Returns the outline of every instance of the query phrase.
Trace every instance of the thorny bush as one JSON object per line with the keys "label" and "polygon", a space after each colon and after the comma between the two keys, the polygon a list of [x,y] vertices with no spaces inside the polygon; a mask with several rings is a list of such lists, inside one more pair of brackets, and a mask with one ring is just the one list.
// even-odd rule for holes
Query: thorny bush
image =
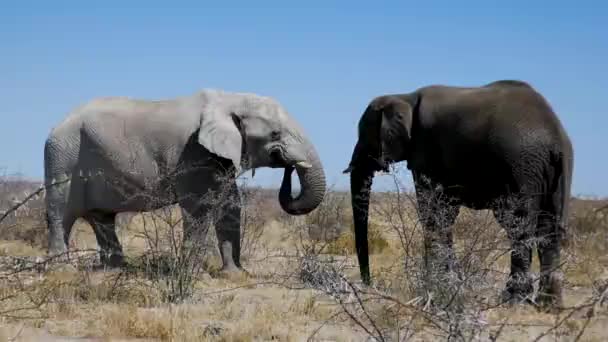
{"label": "thorny bush", "polygon": [[[391,192],[373,194],[370,205],[370,228],[380,230],[390,243],[382,255],[370,260],[373,284],[370,288],[349,279],[347,268],[328,261],[320,249],[302,254],[300,280],[306,285],[317,289],[334,298],[341,308],[343,315],[377,340],[383,341],[438,338],[464,341],[482,339],[496,340],[499,335],[508,333],[519,327],[525,327],[525,323],[510,322],[508,317],[492,321],[499,310],[509,310],[510,306],[502,302],[501,294],[509,274],[511,244],[504,229],[498,225],[492,211],[461,208],[457,219],[452,228],[454,251],[444,248],[424,248],[424,234],[417,211],[420,200],[446,201],[435,193],[427,193],[428,198],[417,198],[412,190],[402,181],[410,177],[408,171],[395,166],[390,176],[395,185]],[[602,209],[575,211],[571,214],[570,233],[576,236],[575,244],[563,252],[564,269],[571,277],[573,267],[580,269],[580,258],[604,255],[605,244],[591,248],[595,244],[587,238],[603,242],[608,231]],[[569,333],[571,337],[581,336],[590,320],[572,325],[572,319],[578,313],[590,315],[606,295],[607,283],[599,279],[598,271],[607,266],[607,260],[602,258],[601,264],[594,264],[595,274],[588,274],[594,290],[590,297],[581,299],[578,304],[564,309],[540,336],[560,334],[569,326],[576,326]],[[447,272],[441,268],[434,268],[424,260],[432,262],[446,259],[454,261],[452,271]],[[525,223],[507,211],[502,219],[516,227],[525,227]],[[435,219],[441,224],[450,213],[439,212]],[[332,208],[325,208],[323,212],[334,212],[338,205],[330,200]],[[356,260],[352,261],[355,271],[349,273],[358,275]],[[534,246],[540,241],[532,239],[527,242]],[[538,285],[538,274],[533,272],[534,281]],[[505,201],[504,205],[514,205]]]}

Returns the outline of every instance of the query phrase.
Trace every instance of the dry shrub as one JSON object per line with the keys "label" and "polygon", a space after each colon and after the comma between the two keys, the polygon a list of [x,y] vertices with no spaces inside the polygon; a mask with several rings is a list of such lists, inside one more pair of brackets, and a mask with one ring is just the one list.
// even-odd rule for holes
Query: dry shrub
{"label": "dry shrub", "polygon": [[567,239],[564,250],[569,262],[565,269],[568,281],[577,285],[589,286],[590,285],[595,287],[608,281],[606,274],[604,270],[608,267],[608,246],[605,241],[608,241],[608,201],[604,200],[598,200],[582,199],[572,198],[570,205],[570,212],[569,223],[567,233]]}
{"label": "dry shrub", "polygon": [[29,181],[22,176],[18,175],[4,175],[0,177],[0,217],[5,216],[0,223],[1,240],[25,241],[31,248],[46,248],[47,244],[45,210],[43,195],[35,196],[28,200],[27,199],[29,195],[35,193],[39,186],[37,182]]}
{"label": "dry shrub", "polygon": [[352,220],[349,198],[347,193],[343,192],[334,191],[330,188],[327,192],[321,204],[312,212],[305,216],[304,221],[309,239],[317,241],[331,241],[336,239],[347,230]]}
{"label": "dry shrub", "polygon": [[1,222],[0,221],[1,238],[4,240],[23,241],[32,248],[46,248],[47,244],[45,210],[42,208],[36,208],[28,211],[25,215],[15,216],[11,215]]}
{"label": "dry shrub", "polygon": [[[341,234],[338,238],[328,243],[327,246],[326,252],[330,254],[341,255],[351,255],[356,253],[354,230],[354,226],[352,223],[349,229]],[[383,235],[379,224],[372,222],[368,226],[368,249],[370,254],[381,254],[389,245],[387,240]]]}
{"label": "dry shrub", "polygon": [[[229,208],[254,196],[255,192],[236,193],[233,186],[234,181],[230,172],[216,174],[216,180],[219,185],[217,189],[208,192],[196,199],[198,205],[209,208],[204,215],[195,217],[184,211],[176,210],[176,206],[166,206],[165,198],[157,198],[145,193],[137,193],[136,196],[145,196],[148,203],[160,209],[146,213],[138,235],[144,242],[145,247],[143,253],[129,260],[130,265],[129,270],[141,275],[152,282],[161,293],[163,302],[176,303],[191,298],[195,291],[195,285],[205,273],[209,273],[209,260],[216,256],[218,251],[216,239],[212,239],[216,227],[225,215],[230,213]],[[255,250],[257,241],[264,228],[260,221],[261,217],[253,217],[246,206],[241,211],[241,216],[245,215],[245,233],[241,237],[247,251]],[[122,183],[118,180],[107,182],[120,191]],[[182,224],[188,220],[193,228],[189,231],[185,231]],[[158,184],[152,184],[148,188],[156,188]]]}
{"label": "dry shrub", "polygon": [[24,273],[20,278],[7,278],[8,281],[3,284],[2,290],[25,292],[14,298],[17,299],[21,296],[29,302],[40,302],[44,297],[43,313],[50,315],[52,311],[63,312],[64,308],[79,304],[96,303],[124,303],[144,307],[159,305],[162,299],[161,294],[151,283],[137,279],[128,279],[119,273],[91,273],[87,271],[79,271],[53,270],[46,273],[44,277],[38,277],[33,274],[28,275]]}
{"label": "dry shrub", "polygon": [[[381,267],[370,257],[374,284],[371,288],[350,281],[343,270],[319,257],[308,254],[302,264],[306,271],[301,278],[304,283],[325,293],[334,299],[350,321],[378,340],[442,339],[455,340],[492,340],[512,334],[528,339],[526,322],[519,322],[509,306],[502,302],[501,293],[504,288],[509,271],[511,244],[503,227],[498,225],[492,211],[486,210],[479,211],[462,208],[452,228],[454,250],[434,247],[427,250],[423,243],[425,233],[417,214],[418,197],[400,181],[404,178],[397,169],[393,175],[396,186],[393,193],[373,194],[370,209],[370,230],[386,226],[388,230],[383,233],[398,245],[390,248],[390,253],[383,253],[380,257],[389,267]],[[598,276],[606,266],[606,233],[605,215],[597,213],[602,210],[595,206],[594,211],[577,209],[571,212],[570,231],[575,236],[574,243],[565,252],[567,280],[574,280],[572,267],[576,267],[580,273],[582,257],[595,256],[595,262],[587,262],[589,283],[594,284],[593,291],[577,298],[575,303],[556,314],[547,314],[542,318],[536,335],[576,339],[587,327],[592,316],[606,294],[606,284],[598,281]],[[451,271],[426,266],[427,257],[430,262],[452,257],[455,265]],[[440,201],[439,193],[428,192],[422,200]],[[442,223],[448,212],[437,212],[434,218]],[[509,211],[504,220],[519,220]],[[536,284],[539,277],[533,273]],[[520,221],[512,221],[515,226]]]}
{"label": "dry shrub", "polygon": [[11,222],[13,224],[0,223],[0,230],[3,232],[1,236],[3,240],[21,241],[27,244],[29,247],[42,249],[47,247],[48,241],[46,221],[43,212],[37,212],[31,216],[24,217],[20,217]]}
{"label": "dry shrub", "polygon": [[270,198],[268,191],[258,187],[253,187],[241,186],[240,190],[242,207],[241,212],[241,248],[242,260],[244,261],[253,256],[261,246],[260,245],[264,230],[269,221],[279,217],[276,206],[272,204],[275,200]]}
{"label": "dry shrub", "polygon": [[[297,226],[299,230],[307,232],[306,238],[314,243],[322,243],[323,253],[338,255],[350,255],[356,253],[354,234],[354,225],[352,219],[352,210],[350,206],[350,194],[346,192],[334,191],[330,187],[326,194],[323,202],[313,211],[304,217],[304,222]],[[379,225],[372,222],[369,227],[368,232],[368,237],[370,253],[380,253],[389,245],[383,234]],[[300,229],[302,224],[305,229]]]}
{"label": "dry shrub", "polygon": [[[429,274],[424,267],[423,231],[416,213],[417,200],[411,191],[399,185],[394,192],[374,193],[372,197],[369,231],[373,287],[365,287],[349,279],[358,277],[349,193],[330,190],[320,208],[303,217],[284,217],[276,199],[276,191],[242,186],[242,238],[244,261],[260,263],[253,255],[264,245],[262,239],[270,221],[282,222],[286,232],[297,238],[295,231],[308,233],[300,239],[310,246],[319,243],[322,248],[297,250],[294,256],[277,255],[292,273],[301,275],[300,284],[278,272],[257,281],[267,281],[275,284],[262,295],[249,292],[262,288],[247,281],[241,283],[215,278],[220,265],[216,259],[206,257],[198,264],[200,254],[187,254],[181,248],[181,216],[175,208],[139,215],[142,219],[130,225],[129,232],[145,243],[145,250],[130,255],[131,268],[124,271],[103,273],[91,271],[88,265],[75,272],[23,270],[7,277],[0,274],[0,315],[4,322],[30,320],[34,326],[44,326],[56,334],[113,338],[117,337],[191,341],[202,340],[234,341],[262,339],[302,340],[289,329],[339,323],[350,330],[354,326],[379,340],[475,340],[493,340],[496,335],[511,336],[517,340],[528,340],[535,337],[516,332],[533,324],[539,334],[552,329],[553,338],[572,340],[587,327],[585,316],[599,317],[606,313],[590,303],[601,297],[606,288],[601,281],[602,271],[608,266],[606,248],[608,229],[605,212],[605,202],[573,199],[570,217],[570,231],[573,238],[565,251],[566,277],[569,285],[584,285],[593,292],[592,298],[584,303],[587,293],[574,292],[572,308],[559,315],[541,315],[532,308],[516,309],[499,305],[497,299],[509,266],[509,243],[502,228],[497,225],[491,212],[462,209],[453,229],[455,250],[459,263],[458,272]],[[197,253],[216,248],[215,241],[207,241]],[[315,291],[299,292],[302,285],[313,287]],[[24,235],[10,237],[40,243]],[[580,302],[596,311],[582,312]],[[263,267],[273,269],[274,263],[263,263]],[[212,275],[201,280],[203,271]],[[289,290],[278,287],[286,285],[295,288]]]}
{"label": "dry shrub", "polygon": [[573,233],[591,233],[608,228],[608,199],[584,199],[575,197],[571,199],[569,208],[570,212],[569,223],[569,227]]}
{"label": "dry shrub", "polygon": [[[419,219],[416,208],[419,200],[412,190],[400,185],[393,194],[383,194],[383,203],[373,205],[371,216],[383,221],[389,228],[397,243],[391,250],[391,254],[382,257],[392,259],[392,263],[373,273],[377,284],[394,298],[404,302],[414,300],[423,304],[433,303],[433,308],[438,308],[452,315],[448,324],[454,324],[464,312],[473,316],[466,319],[472,319],[478,314],[477,309],[493,303],[492,298],[499,290],[497,278],[504,276],[504,267],[502,262],[509,249],[504,231],[496,223],[491,211],[475,211],[462,208],[456,222],[451,226],[453,237],[454,251],[442,247],[426,250],[424,245],[425,231]],[[446,258],[455,260],[454,268],[449,272],[442,269],[434,269],[427,266],[427,258],[431,263]],[[439,211],[434,217],[437,222],[444,222],[444,217],[449,213]],[[436,202],[443,200],[433,194],[428,194]],[[380,309],[379,317],[384,315]]]}

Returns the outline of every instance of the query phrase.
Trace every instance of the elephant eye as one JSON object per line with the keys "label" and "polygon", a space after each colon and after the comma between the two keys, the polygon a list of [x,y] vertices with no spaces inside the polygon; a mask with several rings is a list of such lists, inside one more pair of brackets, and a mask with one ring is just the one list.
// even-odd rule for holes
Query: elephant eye
{"label": "elephant eye", "polygon": [[280,136],[281,136],[280,132],[275,130],[271,132],[271,140],[276,141],[276,140],[280,140]]}

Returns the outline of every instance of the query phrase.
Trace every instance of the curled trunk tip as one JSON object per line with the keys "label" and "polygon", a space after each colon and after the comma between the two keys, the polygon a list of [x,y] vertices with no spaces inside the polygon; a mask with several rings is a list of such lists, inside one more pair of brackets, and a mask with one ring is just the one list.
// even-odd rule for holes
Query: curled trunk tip
{"label": "curled trunk tip", "polygon": [[283,210],[289,214],[294,215],[304,215],[309,213],[318,207],[322,201],[325,195],[326,187],[325,177],[320,162],[317,160],[311,163],[313,167],[304,168],[296,166],[295,169],[297,172],[300,183],[300,194],[293,199],[292,192],[291,175],[295,167],[289,166],[285,168],[283,179],[279,194],[279,201]]}

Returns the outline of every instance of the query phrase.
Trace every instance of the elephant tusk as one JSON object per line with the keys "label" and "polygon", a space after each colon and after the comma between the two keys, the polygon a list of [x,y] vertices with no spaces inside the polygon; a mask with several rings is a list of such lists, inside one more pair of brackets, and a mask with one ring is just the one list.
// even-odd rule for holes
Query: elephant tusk
{"label": "elephant tusk", "polygon": [[296,165],[297,166],[301,168],[303,168],[307,169],[312,167],[312,164],[309,163],[305,161],[299,161],[301,162],[297,162]]}

